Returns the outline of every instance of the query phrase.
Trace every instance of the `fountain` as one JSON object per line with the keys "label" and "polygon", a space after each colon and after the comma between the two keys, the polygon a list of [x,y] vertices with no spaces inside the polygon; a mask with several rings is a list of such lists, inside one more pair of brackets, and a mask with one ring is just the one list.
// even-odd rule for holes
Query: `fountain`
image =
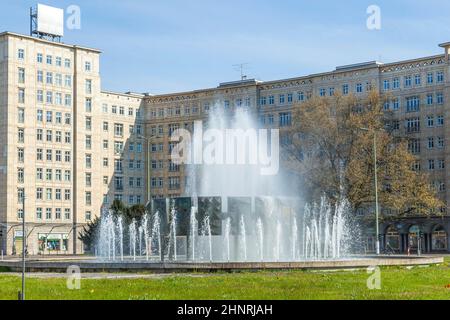
{"label": "fountain", "polygon": [[[191,164],[187,166],[188,178],[185,197],[170,199],[159,199],[152,201],[146,214],[141,218],[127,222],[121,217],[105,210],[102,214],[97,248],[99,258],[114,262],[120,254],[120,261],[142,261],[153,263],[167,260],[192,263],[203,262],[290,262],[341,259],[349,253],[349,246],[352,242],[349,236],[348,205],[345,199],[333,203],[324,198],[318,203],[304,204],[298,196],[298,190],[288,183],[290,179],[282,175],[270,176],[261,175],[262,164]],[[236,129],[249,130],[257,127],[250,112],[238,109],[233,116],[219,110],[212,112],[206,127],[217,130]],[[202,137],[194,134],[193,143],[189,149],[194,150]],[[129,256],[124,258],[124,241],[127,237],[129,241],[128,250]],[[246,157],[251,158],[250,150]]]}

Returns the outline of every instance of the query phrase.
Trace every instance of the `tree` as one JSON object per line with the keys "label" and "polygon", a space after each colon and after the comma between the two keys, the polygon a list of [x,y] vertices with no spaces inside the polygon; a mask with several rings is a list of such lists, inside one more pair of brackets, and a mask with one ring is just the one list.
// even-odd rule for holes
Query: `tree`
{"label": "tree", "polygon": [[337,95],[327,98],[314,97],[304,103],[294,107],[294,123],[287,133],[291,138],[290,143],[282,146],[284,158],[289,168],[298,175],[304,186],[307,200],[316,201],[324,194],[333,202],[343,196],[347,198],[353,210],[370,207],[374,202],[374,157],[373,138],[376,133],[378,158],[377,162],[379,186],[379,200],[382,207],[391,209],[397,216],[416,215],[428,215],[444,205],[438,198],[435,190],[431,186],[426,175],[413,170],[416,158],[408,149],[409,137],[400,134],[401,129],[390,114],[383,111],[384,101],[390,97],[382,97],[376,92],[371,92],[366,98],[358,98],[352,95],[346,96]]}
{"label": "tree", "polygon": [[97,216],[93,221],[88,222],[88,223],[79,234],[78,239],[83,242],[85,251],[88,252],[93,253],[92,250],[93,249],[92,244],[94,244],[96,240],[97,232],[98,229],[100,225],[100,220]]}
{"label": "tree", "polygon": [[[115,200],[111,206],[110,209],[114,215],[118,216],[116,217],[122,216],[125,222],[125,223],[129,224],[133,219],[139,220],[145,215],[146,211],[145,206],[141,205],[135,205],[131,207],[127,207],[123,202],[119,200]],[[92,250],[92,245],[95,243],[99,228],[100,228],[101,219],[97,217],[92,221],[88,223],[79,234],[79,240],[83,242],[86,251],[89,252]]]}

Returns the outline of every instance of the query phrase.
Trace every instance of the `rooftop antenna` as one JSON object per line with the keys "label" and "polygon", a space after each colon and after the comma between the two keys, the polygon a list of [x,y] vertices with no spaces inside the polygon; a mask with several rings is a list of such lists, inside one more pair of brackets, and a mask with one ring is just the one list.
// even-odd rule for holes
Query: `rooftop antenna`
{"label": "rooftop antenna", "polygon": [[232,66],[236,69],[235,70],[240,72],[241,80],[242,81],[247,79],[247,75],[244,74],[244,70],[247,68],[248,68],[249,63],[239,63],[241,64],[236,64]]}

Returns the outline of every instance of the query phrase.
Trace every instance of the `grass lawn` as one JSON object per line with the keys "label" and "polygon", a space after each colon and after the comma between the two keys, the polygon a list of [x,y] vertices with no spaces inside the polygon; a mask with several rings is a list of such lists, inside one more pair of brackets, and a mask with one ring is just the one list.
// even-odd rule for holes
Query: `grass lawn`
{"label": "grass lawn", "polygon": [[[239,299],[248,300],[252,299],[261,300],[271,299],[278,300],[315,300],[331,299],[335,300],[366,299],[450,299],[450,258],[443,265],[427,267],[416,267],[410,270],[402,267],[390,267],[381,269],[382,282],[382,290],[367,290],[368,273],[363,271],[315,272],[302,271],[284,272],[268,272],[202,275],[191,276],[185,275],[176,275],[154,279],[128,279],[108,280],[82,279],[81,284],[81,290],[72,291],[67,289],[65,278],[40,279],[36,278],[27,279],[27,299],[76,300],[99,300],[103,299],[136,300],[146,299],[151,300],[169,299],[180,300],[230,300]],[[14,275],[0,274],[0,299],[17,299],[17,292],[20,287],[20,278]]]}

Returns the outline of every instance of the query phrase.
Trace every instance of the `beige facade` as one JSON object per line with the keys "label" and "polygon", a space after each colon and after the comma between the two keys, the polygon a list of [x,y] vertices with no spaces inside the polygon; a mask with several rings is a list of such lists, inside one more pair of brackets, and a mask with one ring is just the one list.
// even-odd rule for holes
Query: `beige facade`
{"label": "beige facade", "polygon": [[[0,37],[0,205],[0,248],[7,254],[19,253],[21,247],[22,195],[25,194],[25,210],[29,254],[49,254],[82,253],[83,249],[77,237],[83,226],[117,198],[129,205],[148,203],[148,198],[175,197],[184,195],[186,187],[186,169],[170,163],[169,134],[177,128],[192,128],[194,120],[206,118],[214,108],[224,108],[232,114],[236,108],[246,108],[253,112],[263,126],[282,128],[292,123],[292,106],[314,96],[329,96],[335,93],[365,95],[372,87],[391,97],[385,107],[396,115],[398,133],[411,138],[411,149],[418,157],[417,168],[428,172],[441,197],[448,202],[450,195],[448,190],[450,154],[445,143],[450,134],[447,124],[450,98],[448,87],[449,72],[448,45],[443,45],[445,52],[441,55],[387,64],[372,62],[341,67],[331,72],[283,80],[265,82],[246,80],[221,84],[216,88],[156,96],[130,93],[125,94],[101,91],[99,50],[58,43],[11,33],[2,33]],[[446,219],[441,223],[448,232],[450,226]]]}

